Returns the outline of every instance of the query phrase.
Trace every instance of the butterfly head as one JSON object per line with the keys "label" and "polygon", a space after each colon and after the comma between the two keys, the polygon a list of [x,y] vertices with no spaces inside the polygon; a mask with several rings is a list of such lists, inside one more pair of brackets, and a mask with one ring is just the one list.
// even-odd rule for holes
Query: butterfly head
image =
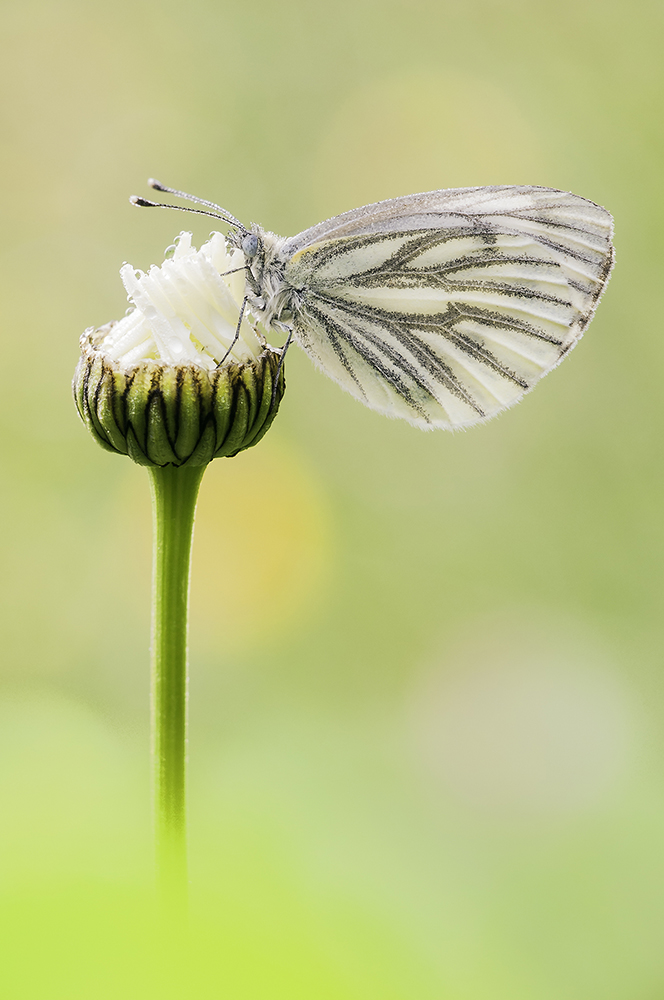
{"label": "butterfly head", "polygon": [[244,236],[241,243],[241,248],[247,258],[252,259],[257,255],[259,248],[259,239],[257,235],[253,233],[251,233]]}

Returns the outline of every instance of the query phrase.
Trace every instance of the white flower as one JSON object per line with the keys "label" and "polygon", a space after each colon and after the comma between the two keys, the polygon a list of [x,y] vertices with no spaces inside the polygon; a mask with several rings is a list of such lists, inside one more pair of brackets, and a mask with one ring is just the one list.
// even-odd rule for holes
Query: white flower
{"label": "white flower", "polygon": [[237,324],[244,295],[245,280],[244,269],[245,258],[242,250],[227,253],[225,237],[216,231],[198,251],[191,245],[192,233],[182,232],[176,241],[172,256],[160,266],[152,265],[146,274],[125,263],[120,272],[130,301],[134,307],[123,319],[115,323],[98,348],[125,369],[146,360],[160,360],[168,364],[193,364],[211,372],[224,360],[246,363],[256,360],[265,348],[265,342],[244,316],[236,339]]}
{"label": "white flower", "polygon": [[120,272],[133,307],[122,320],[86,330],[80,340],[81,354],[72,385],[78,411],[94,438],[105,449],[130,456],[137,463],[149,466],[205,465],[216,457],[231,457],[258,442],[272,424],[285,389],[283,351],[272,347],[241,311],[245,293],[245,254],[241,249],[228,254],[224,237],[217,232],[197,251],[191,244],[191,233],[181,233],[169,259],[143,273],[126,263]]}

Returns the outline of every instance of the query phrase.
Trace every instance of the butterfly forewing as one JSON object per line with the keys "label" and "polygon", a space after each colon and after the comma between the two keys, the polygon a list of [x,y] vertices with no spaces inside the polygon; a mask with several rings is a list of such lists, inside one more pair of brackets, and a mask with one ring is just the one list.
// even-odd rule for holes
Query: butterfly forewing
{"label": "butterfly forewing", "polygon": [[299,292],[300,304],[293,322],[294,335],[316,363],[345,389],[375,410],[425,426],[464,427],[490,417],[519,400],[576,343],[588,323],[606,283],[612,263],[611,217],[603,208],[576,196],[543,188],[479,188],[409,196],[346,213],[286,241],[285,280]]}

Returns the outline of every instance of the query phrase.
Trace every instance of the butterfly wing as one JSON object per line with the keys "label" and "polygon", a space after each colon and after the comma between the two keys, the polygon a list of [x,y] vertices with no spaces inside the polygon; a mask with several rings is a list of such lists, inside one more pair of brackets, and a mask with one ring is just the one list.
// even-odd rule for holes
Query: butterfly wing
{"label": "butterfly wing", "polygon": [[284,242],[285,280],[297,290],[300,304],[294,315],[293,330],[297,341],[322,370],[369,407],[424,427],[462,428],[491,417],[515,403],[575,345],[589,322],[607,282],[613,261],[611,216],[603,208],[573,194],[537,187],[486,187],[433,192],[381,202],[340,215]]}

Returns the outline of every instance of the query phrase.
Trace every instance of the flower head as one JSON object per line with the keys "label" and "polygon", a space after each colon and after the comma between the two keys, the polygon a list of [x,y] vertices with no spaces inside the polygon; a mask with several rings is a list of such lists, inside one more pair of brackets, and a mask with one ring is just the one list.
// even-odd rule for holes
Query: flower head
{"label": "flower head", "polygon": [[257,442],[272,422],[284,389],[281,351],[271,348],[244,312],[244,254],[239,249],[228,255],[224,237],[216,232],[198,251],[191,245],[191,234],[182,232],[161,266],[153,265],[146,274],[125,263],[120,272],[132,306],[123,319],[85,332],[81,339],[81,356],[73,383],[78,411],[99,443],[110,450],[128,455],[141,464],[158,465],[206,464],[214,457],[231,456]]}

